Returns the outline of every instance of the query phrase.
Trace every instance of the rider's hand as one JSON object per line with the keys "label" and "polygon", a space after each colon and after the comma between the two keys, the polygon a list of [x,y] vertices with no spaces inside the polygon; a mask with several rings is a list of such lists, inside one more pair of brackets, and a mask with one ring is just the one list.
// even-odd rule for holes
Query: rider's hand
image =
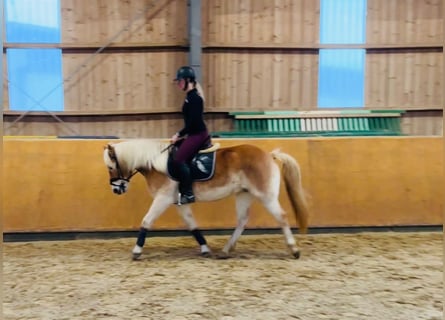
{"label": "rider's hand", "polygon": [[177,142],[179,138],[179,137],[178,133],[175,133],[171,138],[171,143],[173,144]]}

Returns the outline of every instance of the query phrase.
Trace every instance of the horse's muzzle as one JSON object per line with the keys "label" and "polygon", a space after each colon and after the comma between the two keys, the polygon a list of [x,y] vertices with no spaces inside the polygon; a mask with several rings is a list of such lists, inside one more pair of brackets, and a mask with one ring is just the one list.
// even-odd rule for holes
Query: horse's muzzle
{"label": "horse's muzzle", "polygon": [[121,188],[117,188],[113,187],[112,190],[113,188],[113,193],[117,194],[119,195],[124,193],[125,191]]}
{"label": "horse's muzzle", "polygon": [[124,179],[112,179],[110,182],[110,183],[113,193],[120,195],[126,192],[127,191],[127,187],[128,181]]}

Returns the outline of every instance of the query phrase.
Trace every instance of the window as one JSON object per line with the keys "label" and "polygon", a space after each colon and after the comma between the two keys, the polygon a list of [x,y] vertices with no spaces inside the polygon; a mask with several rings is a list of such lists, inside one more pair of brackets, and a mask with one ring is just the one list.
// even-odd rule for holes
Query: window
{"label": "window", "polygon": [[366,27],[366,12],[367,0],[321,0],[320,7],[320,43],[327,44],[360,44],[365,43]]}
{"label": "window", "polygon": [[[25,111],[29,110],[40,111],[60,111],[64,110],[62,67],[62,54],[60,49],[14,48],[9,47],[6,52],[9,96],[9,106],[11,110]],[[38,44],[43,43],[60,43],[60,0],[5,0],[6,43]]]}
{"label": "window", "polygon": [[365,50],[361,49],[326,49],[320,50],[319,57],[319,71],[318,94],[318,107],[332,107],[336,108],[345,107],[362,107],[364,104],[364,88]]}
{"label": "window", "polygon": [[61,49],[7,49],[9,99],[10,109],[23,111],[32,110],[63,111],[64,101],[63,96],[61,54]]}
{"label": "window", "polygon": [[[364,107],[364,78],[366,53],[364,49],[320,49],[319,54],[318,101],[318,106],[322,108]],[[320,5],[320,44],[361,44],[365,43],[366,28],[366,12],[367,0],[321,0]]]}

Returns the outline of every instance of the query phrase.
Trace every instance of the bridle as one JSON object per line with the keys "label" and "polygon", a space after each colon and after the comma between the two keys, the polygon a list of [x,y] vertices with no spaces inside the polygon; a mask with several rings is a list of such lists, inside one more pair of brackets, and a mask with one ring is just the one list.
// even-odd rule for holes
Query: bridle
{"label": "bridle", "polygon": [[115,161],[117,170],[118,176],[113,178],[110,178],[110,184],[111,186],[118,187],[121,192],[125,191],[124,188],[124,182],[122,182],[118,184],[117,181],[122,180],[128,183],[129,183],[131,178],[137,173],[139,172],[138,170],[134,170],[126,179],[123,174],[116,155],[115,154],[111,155],[109,152],[109,156],[111,160]]}

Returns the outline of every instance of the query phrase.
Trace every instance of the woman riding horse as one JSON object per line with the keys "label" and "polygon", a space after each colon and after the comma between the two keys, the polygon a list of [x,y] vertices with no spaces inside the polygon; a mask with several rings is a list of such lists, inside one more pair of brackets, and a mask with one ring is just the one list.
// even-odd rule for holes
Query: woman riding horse
{"label": "woman riding horse", "polygon": [[179,198],[178,205],[191,203],[195,202],[195,198],[192,187],[192,179],[188,163],[198,151],[201,146],[209,139],[209,135],[206,124],[203,119],[204,101],[204,97],[202,89],[200,85],[196,80],[195,72],[190,66],[183,66],[177,70],[175,81],[180,89],[186,92],[186,96],[182,108],[182,112],[184,120],[184,127],[172,136],[171,142],[175,144],[178,140],[182,140],[180,145],[173,160],[174,165],[179,175]]}

